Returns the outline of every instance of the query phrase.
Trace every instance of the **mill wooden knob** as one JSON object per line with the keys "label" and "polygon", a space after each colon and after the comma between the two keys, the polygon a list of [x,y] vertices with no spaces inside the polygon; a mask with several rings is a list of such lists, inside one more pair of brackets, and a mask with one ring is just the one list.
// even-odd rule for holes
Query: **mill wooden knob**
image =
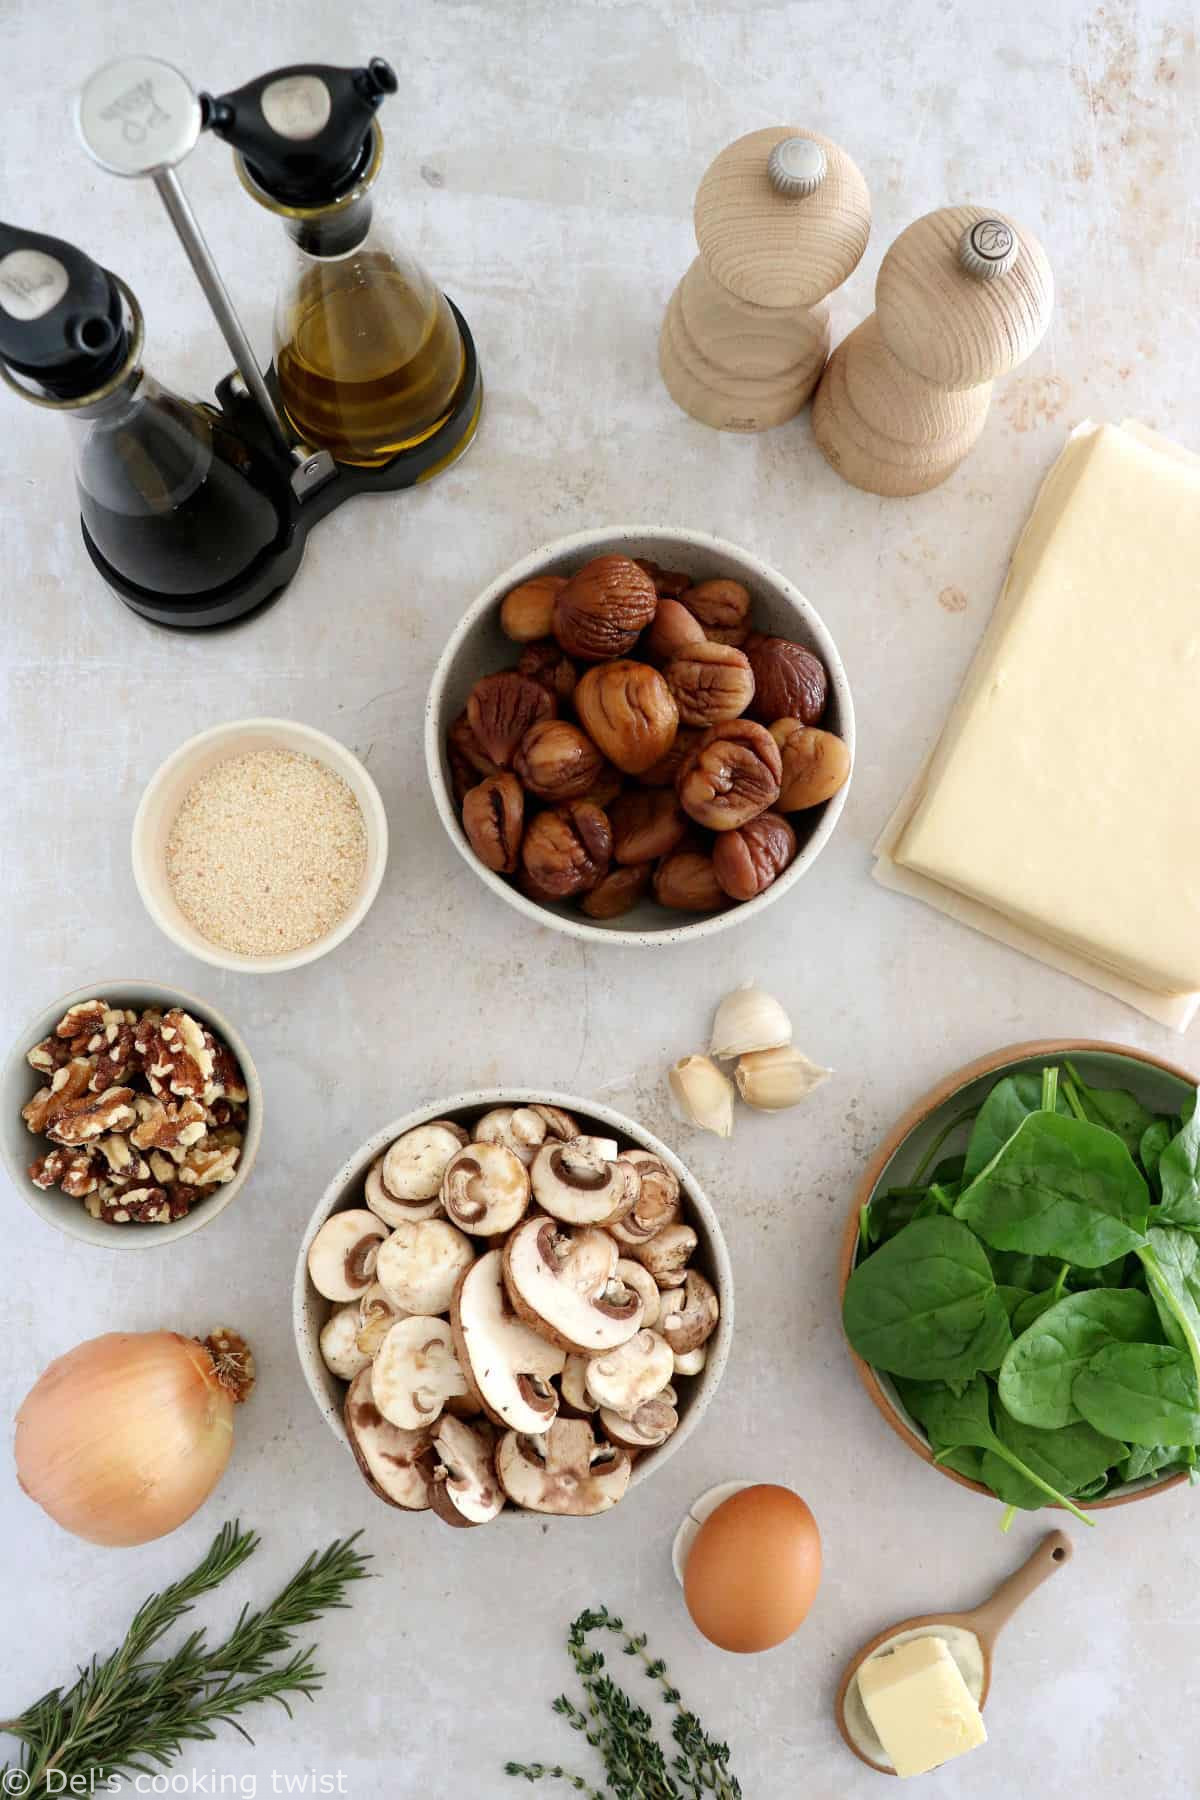
{"label": "mill wooden knob", "polygon": [[869,195],[862,175],[846,152],[816,133],[794,127],[771,127],[742,136],[718,155],[703,177],[695,200],[694,223],[699,255],[671,297],[660,341],[660,365],[667,388],[683,410],[715,428],[751,432],[767,429],[795,415],[809,399],[829,352],[827,295],[849,277],[863,255],[870,227]]}
{"label": "mill wooden knob", "polygon": [[903,231],[885,255],[876,281],[876,312],[835,350],[814,401],[813,431],[829,462],[853,484],[889,496],[922,492],[944,480],[973,446],[986,422],[992,382],[1020,365],[1033,352],[1049,325],[1053,302],[1053,278],[1044,249],[1032,234],[1003,215],[979,206],[950,206],[923,216]]}

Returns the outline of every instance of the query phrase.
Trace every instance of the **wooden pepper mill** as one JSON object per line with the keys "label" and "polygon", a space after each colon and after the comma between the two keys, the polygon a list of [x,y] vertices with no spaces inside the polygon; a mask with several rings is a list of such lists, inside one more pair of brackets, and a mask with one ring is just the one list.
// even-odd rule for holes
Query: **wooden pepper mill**
{"label": "wooden pepper mill", "polygon": [[813,430],[818,444],[833,467],[852,485],[888,497],[926,492],[945,480],[975,443],[988,415],[993,379],[1022,364],[1043,336],[1053,307],[1053,279],[1046,254],[1036,237],[980,206],[952,206],[927,214],[904,230],[884,257],[876,282],[876,310],[839,345],[828,364],[813,403]]}
{"label": "wooden pepper mill", "polygon": [[660,337],[660,369],[667,388],[679,406],[701,422],[722,430],[758,432],[790,420],[809,400],[829,356],[830,330],[826,296],[847,279],[863,255],[870,229],[870,201],[864,177],[849,156],[830,140],[788,126],[755,131],[730,144],[709,167],[697,192],[693,219],[700,253],[674,291]]}

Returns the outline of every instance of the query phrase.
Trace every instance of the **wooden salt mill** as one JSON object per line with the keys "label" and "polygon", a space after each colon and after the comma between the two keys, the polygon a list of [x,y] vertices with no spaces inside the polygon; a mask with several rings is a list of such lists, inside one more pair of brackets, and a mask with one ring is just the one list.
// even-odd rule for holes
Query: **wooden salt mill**
{"label": "wooden salt mill", "polygon": [[826,296],[848,279],[862,257],[870,230],[870,201],[864,177],[849,156],[830,140],[791,126],[755,130],[730,144],[709,167],[698,190],[693,214],[699,253],[677,287],[667,309],[660,340],[660,370],[672,399],[695,419],[721,430],[757,432],[780,424],[797,414],[809,399],[829,356],[830,330]]}
{"label": "wooden salt mill", "polygon": [[1038,344],[1048,325],[1053,303],[1053,279],[1046,254],[1036,237],[980,206],[952,206],[927,214],[904,230],[884,257],[876,282],[876,310],[838,346],[827,366],[814,400],[812,420],[815,439],[832,466],[852,485],[883,496],[923,493],[945,480],[973,446],[986,422],[994,379],[1021,364]]}

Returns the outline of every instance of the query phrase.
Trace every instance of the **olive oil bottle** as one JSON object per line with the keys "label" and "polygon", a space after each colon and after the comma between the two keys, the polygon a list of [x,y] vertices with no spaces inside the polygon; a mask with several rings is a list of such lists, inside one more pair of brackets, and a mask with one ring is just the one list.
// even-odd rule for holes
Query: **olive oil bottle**
{"label": "olive oil bottle", "polygon": [[[466,365],[462,335],[448,301],[413,258],[390,244],[372,218],[371,191],[382,161],[382,136],[375,109],[398,86],[391,67],[378,57],[362,70],[302,64],[273,72],[217,99],[205,97],[206,125],[234,147],[237,172],[253,198],[284,221],[289,243],[289,266],[275,310],[275,371],[280,399],[294,429],[306,443],[328,450],[337,462],[371,468],[426,440],[442,425],[462,394]],[[474,424],[454,448],[458,456],[473,436]]]}

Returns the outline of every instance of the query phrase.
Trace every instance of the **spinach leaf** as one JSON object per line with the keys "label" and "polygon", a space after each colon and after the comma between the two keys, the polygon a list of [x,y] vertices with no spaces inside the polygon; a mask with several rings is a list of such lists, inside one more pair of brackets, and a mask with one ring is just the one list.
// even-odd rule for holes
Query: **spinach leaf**
{"label": "spinach leaf", "polygon": [[1014,1135],[968,1187],[955,1206],[955,1215],[993,1247],[1055,1256],[1084,1268],[1099,1268],[1143,1243],[1149,1205],[1148,1187],[1121,1141],[1104,1127],[1040,1111],[1027,1116]]}
{"label": "spinach leaf", "polygon": [[1059,1300],[1018,1337],[1005,1356],[998,1379],[999,1397],[1006,1412],[1024,1425],[1050,1432],[1070,1425],[1082,1417],[1073,1400],[1073,1383],[1098,1349],[1110,1342],[1144,1343],[1159,1337],[1155,1308],[1146,1294],[1093,1288]]}
{"label": "spinach leaf", "polygon": [[1063,1505],[1086,1525],[1095,1523],[1062,1492],[1030,1466],[998,1436],[991,1423],[989,1388],[983,1377],[977,1377],[959,1397],[944,1388],[933,1388],[914,1396],[913,1412],[925,1429],[938,1461],[942,1460],[945,1452],[971,1448],[983,1450],[985,1467],[989,1453],[1024,1478],[1046,1498]]}
{"label": "spinach leaf", "polygon": [[1009,1316],[1015,1338],[1026,1332],[1047,1310],[1056,1305],[1062,1296],[1054,1289],[1048,1289],[1031,1295]]}
{"label": "spinach leaf", "polygon": [[879,1370],[920,1380],[966,1380],[981,1369],[997,1367],[1012,1337],[1006,1309],[997,1292],[987,1255],[969,1230],[950,1217],[938,1216],[914,1221],[854,1269],[844,1295],[843,1318],[846,1335],[857,1353]]}
{"label": "spinach leaf", "polygon": [[1111,1472],[1106,1470],[1103,1474],[1076,1488],[1073,1497],[1078,1500],[1084,1500],[1098,1498],[1102,1496],[1108,1488],[1112,1479]]}
{"label": "spinach leaf", "polygon": [[[1002,1078],[990,1091],[976,1118],[968,1144],[962,1173],[965,1181],[969,1184],[1005,1145],[1027,1116],[1040,1110],[1042,1102],[1042,1075],[1034,1072],[1022,1072]],[[1060,1096],[1056,1108],[1065,1115],[1069,1109],[1066,1100]]]}
{"label": "spinach leaf", "polygon": [[1063,1264],[1054,1258],[1009,1251],[994,1250],[988,1255],[998,1285],[1020,1286],[1034,1293],[1054,1289],[1062,1276]]}
{"label": "spinach leaf", "polygon": [[[1149,1292],[1158,1311],[1166,1340],[1176,1348],[1187,1352],[1200,1380],[1200,1247],[1187,1231],[1153,1225],[1148,1232],[1146,1245],[1139,1253]],[[1161,1207],[1151,1217],[1161,1217]]]}
{"label": "spinach leaf", "polygon": [[[1039,1430],[1008,1417],[1001,1409],[996,1416],[995,1431],[1001,1443],[1041,1479],[1066,1494],[1077,1495],[1084,1486],[1107,1485],[1107,1471],[1125,1455],[1125,1445],[1101,1434],[1083,1420],[1057,1430]],[[1045,1491],[1030,1481],[1027,1476],[989,1450],[983,1457],[983,1479],[1004,1503],[1034,1511],[1045,1504]]]}
{"label": "spinach leaf", "polygon": [[1162,1218],[1164,1222],[1193,1230],[1200,1230],[1200,1107],[1194,1107],[1182,1128],[1160,1153],[1158,1172],[1162,1190]]}
{"label": "spinach leaf", "polygon": [[1016,1319],[1022,1307],[1031,1301],[1043,1299],[1041,1295],[1031,1295],[1023,1288],[997,1283],[997,1291],[1007,1311],[1015,1334],[1016,1328]]}
{"label": "spinach leaf", "polygon": [[1096,1351],[1074,1382],[1073,1399],[1081,1415],[1098,1430],[1135,1446],[1187,1445],[1200,1443],[1200,1386],[1190,1356],[1170,1345],[1111,1342]]}
{"label": "spinach leaf", "polygon": [[1143,1132],[1139,1146],[1138,1155],[1151,1186],[1160,1193],[1159,1164],[1161,1155],[1173,1135],[1172,1123],[1168,1119],[1158,1118]]}
{"label": "spinach leaf", "polygon": [[1066,1067],[1076,1093],[1080,1098],[1086,1117],[1110,1130],[1120,1137],[1132,1156],[1138,1152],[1143,1133],[1156,1122],[1156,1116],[1129,1091],[1121,1089],[1094,1088],[1085,1083],[1074,1066],[1068,1060]]}
{"label": "spinach leaf", "polygon": [[1121,1480],[1128,1482],[1141,1480],[1153,1475],[1164,1473],[1180,1464],[1182,1454],[1179,1446],[1133,1446],[1120,1468]]}

